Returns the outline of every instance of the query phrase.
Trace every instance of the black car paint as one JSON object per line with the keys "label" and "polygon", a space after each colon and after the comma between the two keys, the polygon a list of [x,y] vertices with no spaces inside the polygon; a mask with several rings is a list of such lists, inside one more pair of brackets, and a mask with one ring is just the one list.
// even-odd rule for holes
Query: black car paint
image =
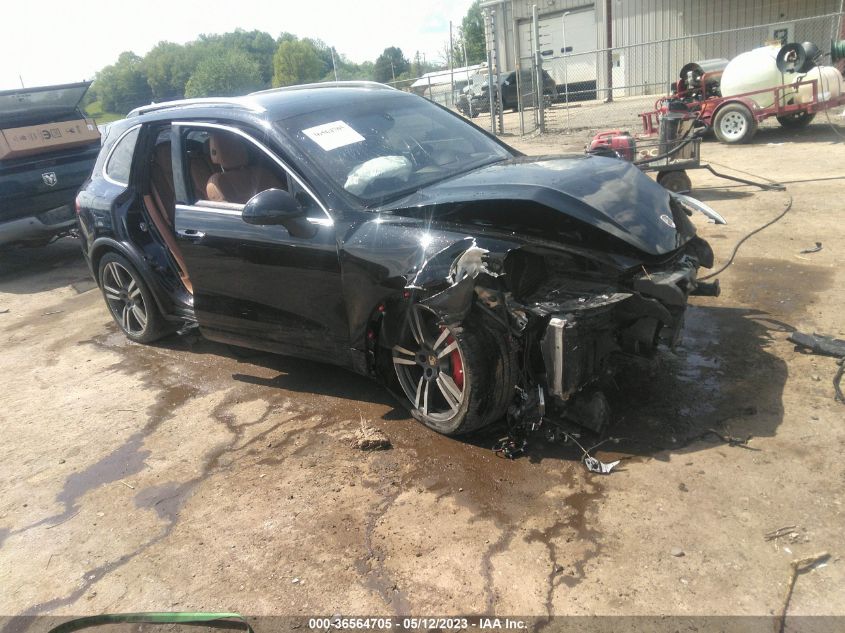
{"label": "black car paint", "polygon": [[[694,235],[695,231],[691,224],[684,222],[679,230],[660,217],[668,218],[673,224],[681,218],[674,219],[668,192],[641,173],[636,167],[624,161],[593,156],[565,156],[521,157],[480,168],[422,189],[411,196],[385,208],[400,213],[402,208],[428,207],[434,217],[448,213],[439,211],[451,205],[472,206],[482,212],[472,216],[479,226],[483,226],[485,209],[494,208],[499,201],[506,201],[510,205],[525,203],[538,211],[538,218],[527,218],[521,213],[518,221],[524,228],[531,223],[548,235],[557,225],[570,219],[612,236],[648,256],[661,256],[677,249]],[[454,222],[461,220],[461,214],[451,213],[449,218]],[[490,212],[490,222],[494,223],[494,214]]]}
{"label": "black car paint", "polygon": [[[184,105],[129,118],[111,132],[92,177],[78,196],[83,249],[95,277],[99,258],[111,248],[129,257],[151,287],[162,312],[171,320],[198,321],[201,329],[211,339],[342,365],[364,374],[373,374],[374,336],[386,305],[418,300],[441,307],[441,314],[455,319],[485,284],[501,274],[511,253],[523,250],[539,256],[584,261],[583,271],[567,274],[596,296],[613,286],[634,298],[625,309],[665,319],[674,331],[679,327],[684,306],[664,307],[655,300],[646,266],[681,270],[687,294],[694,289],[696,253],[710,251],[684,214],[672,205],[668,193],[627,163],[596,157],[523,157],[514,150],[512,159],[460,174],[372,210],[356,206],[344,192],[334,190],[268,122],[285,115],[281,110],[259,114],[247,108]],[[331,217],[311,239],[292,238],[281,226],[250,226],[235,214],[214,214],[177,210],[175,230],[205,235],[180,240],[194,284],[193,298],[181,285],[166,248],[149,225],[141,200],[144,165],[136,157],[128,188],[105,181],[99,172],[105,155],[120,133],[139,123],[151,128],[173,122],[225,123],[244,131],[282,157],[314,190]],[[322,88],[277,96],[293,112],[341,97],[370,98],[369,91],[349,88]],[[489,251],[489,266],[475,271],[479,281],[449,279],[449,264],[471,247]],[[572,297],[538,303],[530,309],[541,318],[554,309],[583,310]],[[188,203],[177,195],[186,187],[176,182],[177,203]],[[139,155],[150,139],[141,134]],[[497,221],[510,209],[508,222]],[[415,98],[388,93],[387,98]],[[635,295],[634,283],[646,297]],[[272,94],[263,102],[274,103]]]}

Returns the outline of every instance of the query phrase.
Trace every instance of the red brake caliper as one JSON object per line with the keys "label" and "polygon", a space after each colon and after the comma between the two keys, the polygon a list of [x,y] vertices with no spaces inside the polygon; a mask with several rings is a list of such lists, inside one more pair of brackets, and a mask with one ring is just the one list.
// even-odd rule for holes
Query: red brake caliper
{"label": "red brake caliper", "polygon": [[[462,390],[464,383],[464,374],[462,360],[457,348],[450,353],[450,361],[452,378],[458,388]],[[454,337],[450,336],[447,339],[447,345],[455,341]]]}

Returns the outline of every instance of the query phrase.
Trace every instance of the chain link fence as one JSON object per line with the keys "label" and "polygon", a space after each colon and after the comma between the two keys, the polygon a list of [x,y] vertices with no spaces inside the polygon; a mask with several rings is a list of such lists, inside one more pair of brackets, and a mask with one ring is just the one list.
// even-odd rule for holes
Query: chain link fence
{"label": "chain link fence", "polygon": [[[843,12],[811,17],[627,45],[575,53],[567,43],[566,28],[584,28],[576,23],[568,26],[564,15],[552,34],[542,27],[522,29],[518,68],[489,75],[485,64],[458,69],[441,71],[393,84],[398,88],[411,91],[459,112],[481,126],[501,135],[521,135],[543,132],[575,133],[588,136],[600,129],[640,130],[640,112],[652,110],[657,99],[669,93],[683,66],[689,62],[718,58],[728,59],[774,40],[785,42],[814,42],[822,52],[829,52],[832,41],[842,38]],[[821,63],[831,63],[828,56]]]}

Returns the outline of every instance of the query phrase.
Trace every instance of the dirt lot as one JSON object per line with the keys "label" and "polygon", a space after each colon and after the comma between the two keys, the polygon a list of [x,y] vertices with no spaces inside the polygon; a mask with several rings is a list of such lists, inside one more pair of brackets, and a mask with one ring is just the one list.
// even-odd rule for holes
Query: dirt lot
{"label": "dirt lot", "polygon": [[[709,160],[790,182],[795,207],[782,221],[750,240],[721,278],[723,295],[693,300],[683,346],[664,356],[658,373],[620,379],[611,435],[626,439],[597,451],[600,459],[626,458],[609,477],[586,473],[575,447],[532,442],[527,456],[509,462],[490,452],[498,431],[460,441],[439,436],[416,423],[375,384],[335,368],[217,345],[194,337],[172,337],[150,348],[129,343],[118,333],[72,239],[41,249],[0,254],[0,340],[3,362],[0,420],[7,448],[0,472],[0,615],[71,615],[140,610],[235,610],[251,615],[499,613],[524,615],[663,614],[771,615],[780,611],[792,560],[827,550],[830,563],[798,578],[789,613],[845,615],[845,512],[845,407],[833,400],[834,359],[801,354],[785,338],[793,328],[845,336],[845,233],[842,229],[845,148],[818,122],[801,134],[763,129],[752,146],[730,147],[706,142],[702,154]],[[692,176],[698,195],[729,218],[727,227],[695,220],[723,263],[740,236],[780,213],[788,195],[739,187],[695,171]],[[528,153],[582,151],[584,138],[548,136],[510,141]],[[393,450],[363,453],[349,442],[362,420],[387,433]],[[711,427],[735,436],[752,436],[747,449],[697,437]],[[795,525],[794,535],[766,542],[764,532]],[[7,621],[5,630],[25,629],[31,622]],[[818,240],[823,251],[801,255]]]}

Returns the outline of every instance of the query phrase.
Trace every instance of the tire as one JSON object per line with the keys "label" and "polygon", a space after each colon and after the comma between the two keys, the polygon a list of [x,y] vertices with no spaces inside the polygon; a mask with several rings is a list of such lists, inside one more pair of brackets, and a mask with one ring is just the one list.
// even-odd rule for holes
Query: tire
{"label": "tire", "polygon": [[806,111],[801,111],[794,114],[776,117],[779,124],[786,129],[801,129],[807,127],[812,122],[815,117],[815,113],[810,113]]}
{"label": "tire", "polygon": [[[480,315],[471,314],[460,326],[446,327],[439,323],[434,313],[418,304],[411,307],[402,326],[398,328],[398,338],[391,350],[394,372],[411,415],[430,428],[445,435],[461,435],[477,430],[501,418],[511,402],[516,381],[516,364],[504,335],[487,327]],[[422,332],[423,343],[418,342]]]}
{"label": "tire", "polygon": [[664,171],[658,172],[657,179],[657,183],[672,192],[678,193],[691,191],[692,187],[691,180],[684,170],[676,171]]}
{"label": "tire", "polygon": [[718,139],[722,142],[728,144],[740,144],[750,142],[757,130],[757,122],[748,107],[740,103],[730,103],[719,110],[713,121],[713,129]]}
{"label": "tire", "polygon": [[171,329],[161,314],[151,292],[141,276],[124,256],[111,252],[103,256],[99,263],[98,278],[99,284],[110,313],[118,326],[130,340],[140,343],[150,343],[170,333]]}

